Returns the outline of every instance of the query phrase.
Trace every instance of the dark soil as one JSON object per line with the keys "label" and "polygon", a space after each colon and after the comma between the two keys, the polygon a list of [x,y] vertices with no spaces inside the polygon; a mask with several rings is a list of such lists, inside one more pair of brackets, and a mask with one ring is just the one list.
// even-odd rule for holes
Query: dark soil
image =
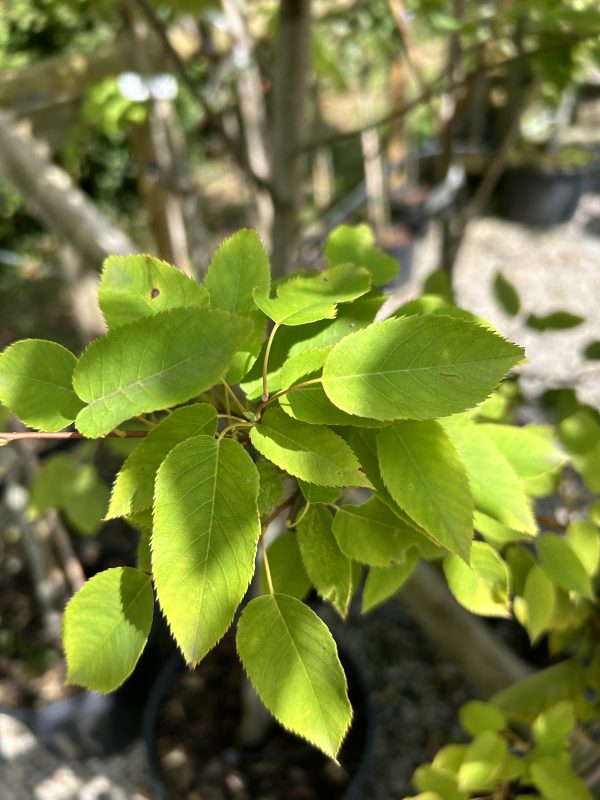
{"label": "dark soil", "polygon": [[258,751],[238,746],[236,741],[241,711],[240,705],[241,687],[244,676],[236,654],[233,637],[230,633],[195,671],[180,674],[171,686],[159,711],[157,725],[158,734],[157,749],[160,765],[171,799],[176,800],[312,800],[334,800],[343,796],[359,767],[365,749],[366,735],[364,696],[358,681],[349,679],[349,691],[355,714],[353,725],[340,754],[338,766],[303,741],[289,734],[273,721],[269,726],[263,747]]}
{"label": "dark soil", "polygon": [[25,565],[19,558],[18,551],[4,539],[0,545],[0,706],[31,708],[62,699],[76,691],[71,687],[65,687],[65,665],[57,646],[43,630],[42,621],[34,597],[30,579]]}

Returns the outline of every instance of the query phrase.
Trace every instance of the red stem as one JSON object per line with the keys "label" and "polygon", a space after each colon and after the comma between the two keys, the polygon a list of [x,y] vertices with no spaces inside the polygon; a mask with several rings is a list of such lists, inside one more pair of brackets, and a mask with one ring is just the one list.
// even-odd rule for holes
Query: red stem
{"label": "red stem", "polygon": [[[49,440],[56,439],[60,440],[77,439],[88,439],[79,432],[69,431],[54,432],[50,433],[26,431],[28,432],[0,432],[0,440],[7,442],[25,439],[38,439]],[[114,432],[114,431],[98,438],[143,438],[147,436],[148,431],[132,431]]]}

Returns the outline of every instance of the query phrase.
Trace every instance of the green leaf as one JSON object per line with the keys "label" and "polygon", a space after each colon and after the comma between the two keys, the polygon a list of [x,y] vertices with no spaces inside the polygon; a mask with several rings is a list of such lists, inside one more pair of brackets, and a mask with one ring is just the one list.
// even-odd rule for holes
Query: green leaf
{"label": "green leaf", "polygon": [[530,328],[538,331],[561,330],[569,329],[578,326],[584,322],[585,318],[575,314],[565,311],[559,311],[543,316],[539,316],[532,314],[527,317],[525,324]]}
{"label": "green leaf", "polygon": [[246,591],[254,571],[254,562],[260,527],[256,502],[259,488],[258,474],[250,457],[239,443],[230,439],[216,440],[212,437],[201,435],[184,441],[171,450],[158,470],[155,489],[154,531],[152,539],[152,558],[154,579],[159,602],[175,638],[188,662],[195,665],[219,641],[231,623],[235,611]]}
{"label": "green leaf", "polygon": [[545,533],[536,540],[536,548],[542,565],[555,584],[566,591],[573,591],[589,599],[593,599],[593,591],[590,579],[582,563],[567,541],[557,534]]}
{"label": "green leaf", "polygon": [[[311,587],[311,581],[304,568],[301,557],[298,538],[294,533],[286,532],[278,536],[270,545],[267,550],[267,556],[274,590],[301,600],[307,595]],[[269,592],[269,587],[265,564],[263,560],[260,575],[261,590],[265,594]]]}
{"label": "green leaf", "polygon": [[323,371],[323,386],[327,395],[336,406],[349,413],[383,420],[408,419],[432,419],[468,409],[485,399],[509,369],[521,360],[524,351],[495,334],[472,323],[441,316],[427,315],[387,320],[370,326],[347,337],[337,344],[328,356]]}
{"label": "green leaf", "polygon": [[412,574],[420,558],[419,551],[413,547],[407,551],[403,562],[390,567],[370,567],[368,573],[363,590],[361,611],[364,615],[389,598],[396,594]]}
{"label": "green leaf", "polygon": [[330,234],[325,245],[324,255],[331,267],[341,264],[353,264],[364,267],[371,273],[373,285],[382,285],[392,280],[398,273],[398,262],[382,250],[374,246],[374,236],[370,227],[364,223],[354,226],[342,225],[334,229]]}
{"label": "green leaf", "polygon": [[542,794],[546,800],[593,800],[593,796],[584,783],[561,758],[546,756],[533,761],[530,767],[530,774],[533,783]]}
{"label": "green leaf", "polygon": [[477,700],[472,700],[463,705],[459,711],[460,722],[465,731],[472,736],[476,736],[485,731],[503,731],[507,726],[506,718],[502,711],[493,704]]}
{"label": "green leaf", "polygon": [[570,452],[581,455],[591,451],[600,441],[600,424],[596,414],[589,408],[580,408],[572,414],[561,421],[558,427],[558,435],[561,441]]}
{"label": "green leaf", "polygon": [[149,255],[110,256],[105,260],[98,292],[100,308],[109,328],[116,328],[140,318],[151,316],[159,312],[182,307],[204,307],[209,305],[209,295],[207,289],[196,282],[174,267]]}
{"label": "green leaf", "polygon": [[[368,427],[380,427],[380,421],[348,414],[334,406],[325,393],[321,383],[314,383],[303,388],[293,390],[280,398],[279,402],[282,409],[290,416],[296,419],[313,424],[344,425],[352,425]],[[332,346],[302,352],[290,358],[281,369],[280,382],[281,389],[286,389],[293,385],[320,375],[321,370]]]}
{"label": "green leaf", "polygon": [[145,646],[151,627],[153,611],[153,597],[150,577],[131,567],[117,567],[100,573],[88,580],[67,605],[64,616],[63,639],[67,663],[67,683],[84,686],[91,690],[104,693],[112,691],[122,684],[132,672]]}
{"label": "green leaf", "polygon": [[[268,363],[268,384],[271,391],[278,391],[281,387],[279,378],[282,367],[292,357],[303,351],[315,349],[336,343],[346,335],[371,323],[382,304],[382,298],[369,296],[338,307],[336,318],[323,320],[306,325],[280,328],[273,340]],[[262,393],[262,368],[264,353],[264,348],[261,357],[240,386],[249,399],[258,399]]]}
{"label": "green leaf", "polygon": [[248,332],[249,322],[219,310],[187,308],[168,311],[124,325],[91,344],[81,357],[73,376],[75,391],[89,405],[77,415],[76,424],[79,431],[91,439],[102,436],[127,419],[142,414],[167,408],[187,401],[213,386],[223,376],[234,353]]}
{"label": "green leaf", "polygon": [[297,535],[303,564],[313,585],[321,597],[332,604],[342,617],[346,617],[354,587],[352,561],[341,552],[332,531],[332,515],[323,505],[310,506],[297,528]]}
{"label": "green leaf", "polygon": [[519,295],[513,284],[498,271],[496,274],[493,285],[493,289],[495,297],[501,307],[509,316],[514,316],[519,313],[521,305]]}
{"label": "green leaf", "polygon": [[370,486],[369,481],[360,470],[360,465],[353,452],[343,439],[324,426],[311,425],[289,418],[278,406],[271,406],[263,415],[259,424],[250,430],[250,438],[253,445],[262,455],[290,474],[307,482],[322,486]]}
{"label": "green leaf", "polygon": [[539,638],[542,633],[548,629],[554,614],[556,599],[556,593],[554,585],[544,570],[539,565],[534,564],[527,574],[522,598],[515,597],[514,608],[515,614],[521,623],[526,629],[533,644]]}
{"label": "green leaf", "polygon": [[269,317],[277,323],[289,326],[301,325],[335,317],[337,304],[354,300],[367,292],[370,287],[370,276],[367,270],[348,264],[344,264],[307,276],[293,277],[278,286],[277,296],[271,299],[265,291],[255,290],[253,295],[256,305]]}
{"label": "green leaf", "polygon": [[471,553],[471,566],[469,566],[457,556],[453,554],[448,555],[444,561],[444,571],[450,589],[458,601],[472,613],[485,616],[510,617],[509,602],[510,578],[508,567],[496,551],[485,542],[473,541]]}
{"label": "green leaf", "polygon": [[569,743],[568,738],[576,724],[576,718],[573,703],[568,701],[561,701],[537,716],[532,725],[532,733],[537,744],[536,755],[552,755],[557,754],[565,750]]}
{"label": "green leaf", "polygon": [[584,348],[583,353],[585,359],[595,361],[600,360],[600,340],[595,340],[591,342]]}
{"label": "green leaf", "polygon": [[589,576],[593,577],[597,571],[600,560],[600,533],[597,527],[593,523],[584,521],[576,521],[569,525],[566,532],[566,539],[568,544],[580,560]]}
{"label": "green leaf", "polygon": [[152,569],[151,560],[151,548],[150,544],[151,536],[151,532],[147,532],[142,530],[139,538],[136,557],[136,564],[138,569],[147,573],[151,573]]}
{"label": "green leaf", "polygon": [[530,724],[536,716],[561,700],[573,700],[581,694],[585,679],[584,669],[579,659],[568,659],[529,675],[497,693],[490,700],[502,710],[512,720]]}
{"label": "green leaf", "polygon": [[158,423],[127,458],[118,474],[113,487],[107,518],[126,516],[150,508],[153,501],[155,476],[160,465],[171,449],[182,441],[200,434],[215,435],[217,420],[216,410],[208,404],[194,404],[176,409]]}
{"label": "green leaf", "polygon": [[428,314],[439,310],[448,308],[448,301],[442,296],[435,294],[424,294],[402,305],[394,311],[394,317],[410,316],[418,314]]}
{"label": "green leaf", "polygon": [[29,427],[50,432],[58,431],[73,422],[83,405],[73,389],[72,378],[77,359],[69,350],[51,341],[30,339],[16,342],[0,354],[0,401]]}
{"label": "green leaf", "polygon": [[246,375],[256,361],[261,348],[266,319],[255,303],[253,297],[254,290],[269,294],[271,281],[268,253],[255,230],[244,229],[239,231],[222,243],[214,255],[206,275],[205,283],[210,295],[212,306],[253,320],[255,328],[249,339],[245,342],[241,351],[235,355],[227,374],[228,383],[236,384]]}
{"label": "green leaf", "polygon": [[443,800],[468,800],[467,794],[458,788],[457,777],[452,771],[428,764],[424,764],[416,769],[412,780],[413,784],[425,794],[417,796],[420,798],[426,798],[429,800],[430,792],[435,797],[443,798]]}
{"label": "green leaf", "polygon": [[408,513],[428,534],[436,543],[459,555],[468,562],[473,530],[473,503],[464,467],[456,451],[442,427],[438,423],[431,421],[414,422],[403,421],[383,429],[378,437],[377,444],[381,474],[386,486],[396,503]]}
{"label": "green leaf", "polygon": [[306,500],[310,503],[317,503],[332,504],[336,502],[340,494],[339,488],[335,487],[324,487],[318,486],[299,480],[298,484],[301,491]]}
{"label": "green leaf", "polygon": [[388,567],[405,560],[408,549],[415,546],[420,550],[427,547],[428,541],[394,514],[389,508],[376,497],[361,505],[342,505],[335,515],[332,528],[340,550],[350,558],[370,566]]}
{"label": "green leaf", "polygon": [[52,508],[63,511],[68,522],[82,535],[93,535],[100,529],[107,507],[109,496],[108,487],[99,477],[95,469],[91,464],[83,463],[75,456],[59,453],[45,459],[31,486],[31,501],[30,510],[33,515],[38,515]]}
{"label": "green leaf", "polygon": [[238,621],[237,646],[240,658],[251,681],[265,705],[283,726],[312,743],[330,757],[335,758],[350,724],[352,712],[347,696],[345,676],[338,658],[335,642],[325,625],[312,610],[296,599],[282,594],[257,597],[247,605]]}
{"label": "green leaf", "polygon": [[530,501],[526,494],[518,477],[511,465],[481,428],[464,416],[446,418],[440,421],[465,466],[469,483],[476,508],[512,529],[522,533],[535,534],[537,527]]}
{"label": "green leaf", "polygon": [[534,478],[556,468],[565,462],[565,457],[555,446],[551,439],[544,435],[544,431],[535,426],[520,427],[513,425],[505,425],[486,423],[479,426],[492,441],[496,447],[507,459],[519,477],[524,478]]}
{"label": "green leaf", "polygon": [[474,517],[474,528],[490,543],[499,549],[504,545],[513,542],[527,540],[529,536],[514,530],[481,512],[475,510]]}
{"label": "green leaf", "polygon": [[241,316],[251,316],[258,311],[252,295],[255,290],[262,294],[269,294],[271,282],[269,259],[264,245],[254,230],[242,229],[223,242],[214,254],[206,275],[205,282],[212,304],[216,308],[231,312]]}
{"label": "green leaf", "polygon": [[470,791],[479,790],[493,789],[497,776],[501,770],[504,759],[507,753],[507,743],[504,738],[494,731],[486,730],[475,737],[472,743],[466,749],[458,774],[458,784],[461,789]]}
{"label": "green leaf", "polygon": [[269,461],[264,460],[260,460],[255,464],[259,475],[260,486],[257,504],[261,520],[266,520],[269,515],[282,501],[284,497],[284,492],[283,473],[273,464]]}

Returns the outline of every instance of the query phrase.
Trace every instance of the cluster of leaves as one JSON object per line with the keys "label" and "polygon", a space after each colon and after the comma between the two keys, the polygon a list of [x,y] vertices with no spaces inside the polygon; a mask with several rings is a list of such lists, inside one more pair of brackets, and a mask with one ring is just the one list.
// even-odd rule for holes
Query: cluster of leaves
{"label": "cluster of leaves", "polygon": [[[344,674],[327,627],[303,600],[311,586],[344,617],[365,572],[363,611],[396,592],[422,558],[441,559],[450,585],[460,602],[478,613],[509,614],[517,560],[502,554],[507,543],[528,552],[537,528],[530,496],[543,491],[563,460],[544,430],[483,422],[500,379],[522,359],[523,351],[476,318],[435,295],[411,302],[386,321],[373,321],[385,297],[379,288],[392,277],[397,265],[374,247],[363,227],[334,230],[325,247],[326,269],[301,272],[272,284],[267,254],[254,231],[242,230],[218,248],[202,285],[150,256],[111,257],[105,262],[98,297],[109,331],[77,357],[56,343],[42,340],[17,341],[0,355],[0,400],[31,428],[55,432],[72,423],[90,440],[107,436],[140,417],[151,428],[125,461],[115,481],[107,517],[125,517],[142,532],[138,566],[110,569],[92,578],[71,601],[65,614],[64,639],[70,681],[100,691],[112,691],[129,676],[144,648],[152,622],[153,592],[186,660],[195,666],[231,626],[254,575],[257,546],[271,519],[287,512],[289,530],[263,550],[261,593],[245,605],[237,623],[237,645],[241,661],[264,703],[282,724],[335,757],[351,719]],[[591,558],[580,530],[565,539],[548,533],[535,542],[543,572],[569,598],[591,599]],[[586,564],[569,585],[553,561],[566,549]],[[523,618],[533,616],[535,635],[541,631],[530,592],[523,590]]]}
{"label": "cluster of leaves", "polygon": [[448,744],[439,751],[431,764],[423,765],[416,770],[413,781],[420,793],[409,800],[468,800],[474,797],[490,796],[525,800],[532,797],[532,793],[547,800],[591,800],[592,796],[585,784],[573,771],[569,765],[569,754],[576,717],[573,705],[570,701],[559,701],[537,715],[527,724],[510,718],[503,710],[501,704],[472,701],[461,707],[460,716],[462,726],[472,739],[468,744]]}

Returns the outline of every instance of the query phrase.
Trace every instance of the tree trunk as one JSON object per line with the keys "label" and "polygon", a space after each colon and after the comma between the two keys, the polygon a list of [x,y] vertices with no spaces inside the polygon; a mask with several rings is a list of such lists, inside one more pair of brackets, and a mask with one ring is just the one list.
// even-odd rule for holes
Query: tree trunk
{"label": "tree trunk", "polygon": [[300,149],[306,128],[306,107],[310,50],[311,6],[310,0],[280,0],[275,60],[273,127],[272,137],[273,157],[274,220],[272,234],[272,266],[274,276],[280,276],[293,267],[298,252],[300,241],[301,164],[303,159]]}
{"label": "tree trunk", "polygon": [[[247,23],[242,5],[238,0],[221,0],[233,42],[234,58],[237,69],[237,90],[240,116],[242,121],[247,160],[254,174],[269,183],[271,170],[269,160],[267,141],[267,119],[260,71],[254,60],[253,43],[247,27]],[[255,194],[257,217],[256,228],[266,244],[270,244],[270,239],[274,213],[272,197],[266,189],[257,187]]]}
{"label": "tree trunk", "polygon": [[74,185],[69,175],[49,160],[42,145],[23,130],[23,124],[18,126],[6,112],[0,111],[0,172],[12,183],[22,196],[28,212],[72,250],[73,256],[65,265],[70,289],[76,299],[76,304],[89,310],[79,318],[79,329],[85,340],[105,330],[96,302],[97,279],[91,279],[90,272],[99,270],[107,255],[133,253],[139,250],[127,235],[113,225],[88,197]]}
{"label": "tree trunk", "polygon": [[484,697],[488,697],[530,673],[529,667],[485,625],[464,609],[454,600],[443,580],[429,564],[422,562],[398,595],[399,602],[408,609],[418,623],[441,651],[461,666],[468,680]]}

